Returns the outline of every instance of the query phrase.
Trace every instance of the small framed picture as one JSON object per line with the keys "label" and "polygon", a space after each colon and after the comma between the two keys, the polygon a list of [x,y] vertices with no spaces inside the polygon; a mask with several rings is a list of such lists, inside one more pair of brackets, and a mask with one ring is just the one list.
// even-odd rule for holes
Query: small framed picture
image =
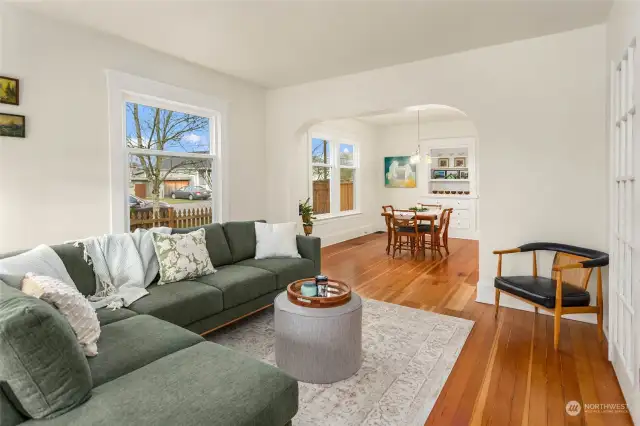
{"label": "small framed picture", "polygon": [[12,105],[19,105],[19,80],[11,77],[0,76],[0,103]]}
{"label": "small framed picture", "polygon": [[25,116],[19,115],[0,113],[0,136],[10,137],[25,138]]}
{"label": "small framed picture", "polygon": [[457,171],[448,171],[446,174],[446,178],[449,179],[459,179],[460,177],[460,172],[456,170]]}
{"label": "small framed picture", "polygon": [[469,173],[468,175],[468,171],[460,171],[460,179],[468,179]]}
{"label": "small framed picture", "polygon": [[454,167],[466,167],[466,157],[455,157],[454,160]]}
{"label": "small framed picture", "polygon": [[446,171],[442,170],[433,170],[433,171],[432,175],[433,179],[445,179],[446,177]]}
{"label": "small framed picture", "polygon": [[447,168],[449,167],[449,158],[439,158],[438,161],[438,167],[442,167]]}

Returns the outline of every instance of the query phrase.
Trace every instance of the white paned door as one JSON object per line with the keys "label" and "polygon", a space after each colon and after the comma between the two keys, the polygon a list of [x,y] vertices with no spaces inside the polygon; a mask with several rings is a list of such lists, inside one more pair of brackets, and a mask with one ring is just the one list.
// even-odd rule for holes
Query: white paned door
{"label": "white paned door", "polygon": [[639,375],[638,366],[638,319],[635,314],[639,304],[640,254],[638,250],[640,199],[639,188],[635,181],[635,174],[639,163],[638,158],[640,154],[636,135],[638,127],[634,93],[637,70],[635,54],[636,44],[635,38],[622,54],[619,62],[611,64],[611,121],[610,125],[611,209],[610,255],[609,278],[609,355],[626,398],[633,412],[639,408],[633,406],[634,395],[637,395]]}

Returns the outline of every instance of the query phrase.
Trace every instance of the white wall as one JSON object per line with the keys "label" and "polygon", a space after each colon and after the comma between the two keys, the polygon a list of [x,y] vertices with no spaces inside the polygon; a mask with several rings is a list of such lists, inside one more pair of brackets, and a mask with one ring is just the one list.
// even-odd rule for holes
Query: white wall
{"label": "white wall", "polygon": [[2,20],[0,50],[1,74],[18,77],[21,81],[21,105],[17,107],[3,105],[0,111],[27,115],[27,139],[0,138],[0,251],[30,247],[40,243],[59,243],[66,240],[109,232],[110,224],[107,101],[105,69],[114,69],[213,96],[229,102],[228,135],[230,169],[226,171],[228,185],[229,219],[247,219],[264,218],[266,214],[265,115],[265,91],[256,86],[116,38],[5,6],[0,11]]}
{"label": "white wall", "polygon": [[[395,125],[380,126],[379,155],[379,164],[382,165],[384,157],[409,155],[416,150],[418,135],[416,124],[399,124]],[[476,131],[473,123],[469,120],[435,121],[421,120],[420,132],[421,144],[421,153],[426,155],[428,142],[424,139],[439,139],[471,137],[475,139]],[[419,201],[426,202],[421,197],[428,193],[427,184],[427,164],[423,161],[418,165],[417,176],[417,188],[385,188],[381,177],[379,181],[379,196],[382,203],[405,208],[414,205]],[[461,187],[456,189],[467,189],[460,182]]]}
{"label": "white wall", "polygon": [[[291,220],[297,213],[295,188],[282,184],[282,180],[295,182],[303,173],[302,162],[283,157],[281,153],[296,143],[301,128],[311,123],[332,118],[360,116],[414,105],[433,104],[449,105],[464,111],[477,127],[479,142],[479,177],[482,201],[479,218],[481,225],[479,298],[492,304],[496,259],[491,250],[516,246],[529,241],[549,240],[607,250],[606,211],[607,187],[606,183],[605,104],[605,26],[599,25],[569,32],[475,50],[272,91],[267,93],[267,143],[269,179],[268,194],[270,220]],[[504,274],[530,273],[531,257],[524,255],[511,255],[504,263]]]}
{"label": "white wall", "polygon": [[[611,10],[607,24],[606,69],[609,70],[611,61],[617,64],[622,58],[623,53],[635,36],[640,43],[640,3],[629,1],[616,1]],[[612,362],[618,375],[619,382],[635,423],[640,423],[640,392],[638,388],[638,376],[635,377],[634,383],[629,380],[626,374],[622,369],[619,358],[614,354]],[[636,309],[635,320],[635,360],[632,360],[632,371],[637,374],[640,366],[640,339],[637,331],[640,324],[640,318]],[[634,98],[636,106],[640,97],[640,55],[636,46],[635,61],[635,78]],[[640,116],[637,112],[634,117],[634,146],[638,146],[638,141],[640,134],[637,130],[640,126]],[[640,210],[640,188],[636,183],[635,196],[634,216],[637,217]],[[635,284],[634,297],[632,303],[637,308],[640,304],[640,295]],[[635,230],[635,239],[636,245],[640,234],[640,228],[637,222],[634,222]],[[635,149],[635,165],[640,162],[640,151]],[[637,253],[634,254],[634,272],[637,265]],[[605,301],[609,301],[607,292],[605,292]],[[608,72],[606,82],[610,82],[610,76]],[[606,100],[610,100],[610,92],[608,91]],[[605,307],[605,316],[609,313]],[[607,135],[609,130],[607,119]]]}
{"label": "white wall", "polygon": [[[309,130],[311,134],[317,132],[329,138],[344,139],[358,143],[360,165],[360,169],[356,178],[359,182],[357,189],[358,214],[342,217],[315,221],[313,234],[322,238],[322,245],[325,246],[350,239],[370,233],[380,228],[384,224],[380,215],[379,192],[378,192],[382,178],[379,174],[381,167],[378,150],[378,129],[374,126],[355,119],[344,119],[340,120],[331,120],[311,126]],[[298,185],[296,189],[297,193],[302,194],[298,199],[304,199],[311,196],[309,185],[309,178],[308,173],[303,178],[295,180]],[[307,144],[309,139],[306,135],[300,138],[299,145],[301,155],[307,156],[309,152]]]}

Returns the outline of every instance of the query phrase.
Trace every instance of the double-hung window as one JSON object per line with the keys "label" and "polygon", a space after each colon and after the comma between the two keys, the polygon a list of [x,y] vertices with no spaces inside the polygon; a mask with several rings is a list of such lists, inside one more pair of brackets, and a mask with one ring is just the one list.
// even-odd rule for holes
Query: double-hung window
{"label": "double-hung window", "polygon": [[139,227],[147,228],[162,225],[176,228],[202,225],[213,221],[217,188],[215,144],[217,119],[206,111],[177,105],[164,105],[160,102],[138,96],[126,96],[125,101],[125,147],[128,181],[129,209],[127,217],[131,231]]}
{"label": "double-hung window", "polygon": [[311,172],[311,185],[313,212],[321,217],[336,216],[357,210],[358,160],[357,145],[352,142],[336,139],[331,139],[317,135],[311,138],[310,154]]}
{"label": "double-hung window", "polygon": [[181,228],[198,226],[224,220],[228,215],[224,200],[224,128],[228,106],[225,101],[211,96],[117,71],[107,70],[109,120],[111,232],[118,233],[158,226]]}

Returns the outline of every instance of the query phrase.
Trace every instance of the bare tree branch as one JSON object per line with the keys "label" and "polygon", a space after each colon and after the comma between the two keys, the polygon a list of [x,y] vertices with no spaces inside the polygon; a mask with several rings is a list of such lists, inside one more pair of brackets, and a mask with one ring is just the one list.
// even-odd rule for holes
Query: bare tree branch
{"label": "bare tree branch", "polygon": [[[146,113],[142,115],[138,104],[128,104],[127,107],[133,119],[135,130],[135,141],[131,138],[127,138],[127,146],[145,149],[155,149],[161,151],[174,146],[182,148],[185,152],[189,152],[189,148],[184,142],[185,137],[191,134],[208,128],[210,119],[152,107],[144,107]],[[168,158],[164,157],[138,154],[136,156],[144,173],[152,188],[153,212],[158,213],[159,207],[160,187],[169,175],[177,169],[195,169],[199,174],[203,164],[202,160],[185,160],[174,163]],[[211,171],[209,166],[208,172],[210,181],[210,175]]]}

